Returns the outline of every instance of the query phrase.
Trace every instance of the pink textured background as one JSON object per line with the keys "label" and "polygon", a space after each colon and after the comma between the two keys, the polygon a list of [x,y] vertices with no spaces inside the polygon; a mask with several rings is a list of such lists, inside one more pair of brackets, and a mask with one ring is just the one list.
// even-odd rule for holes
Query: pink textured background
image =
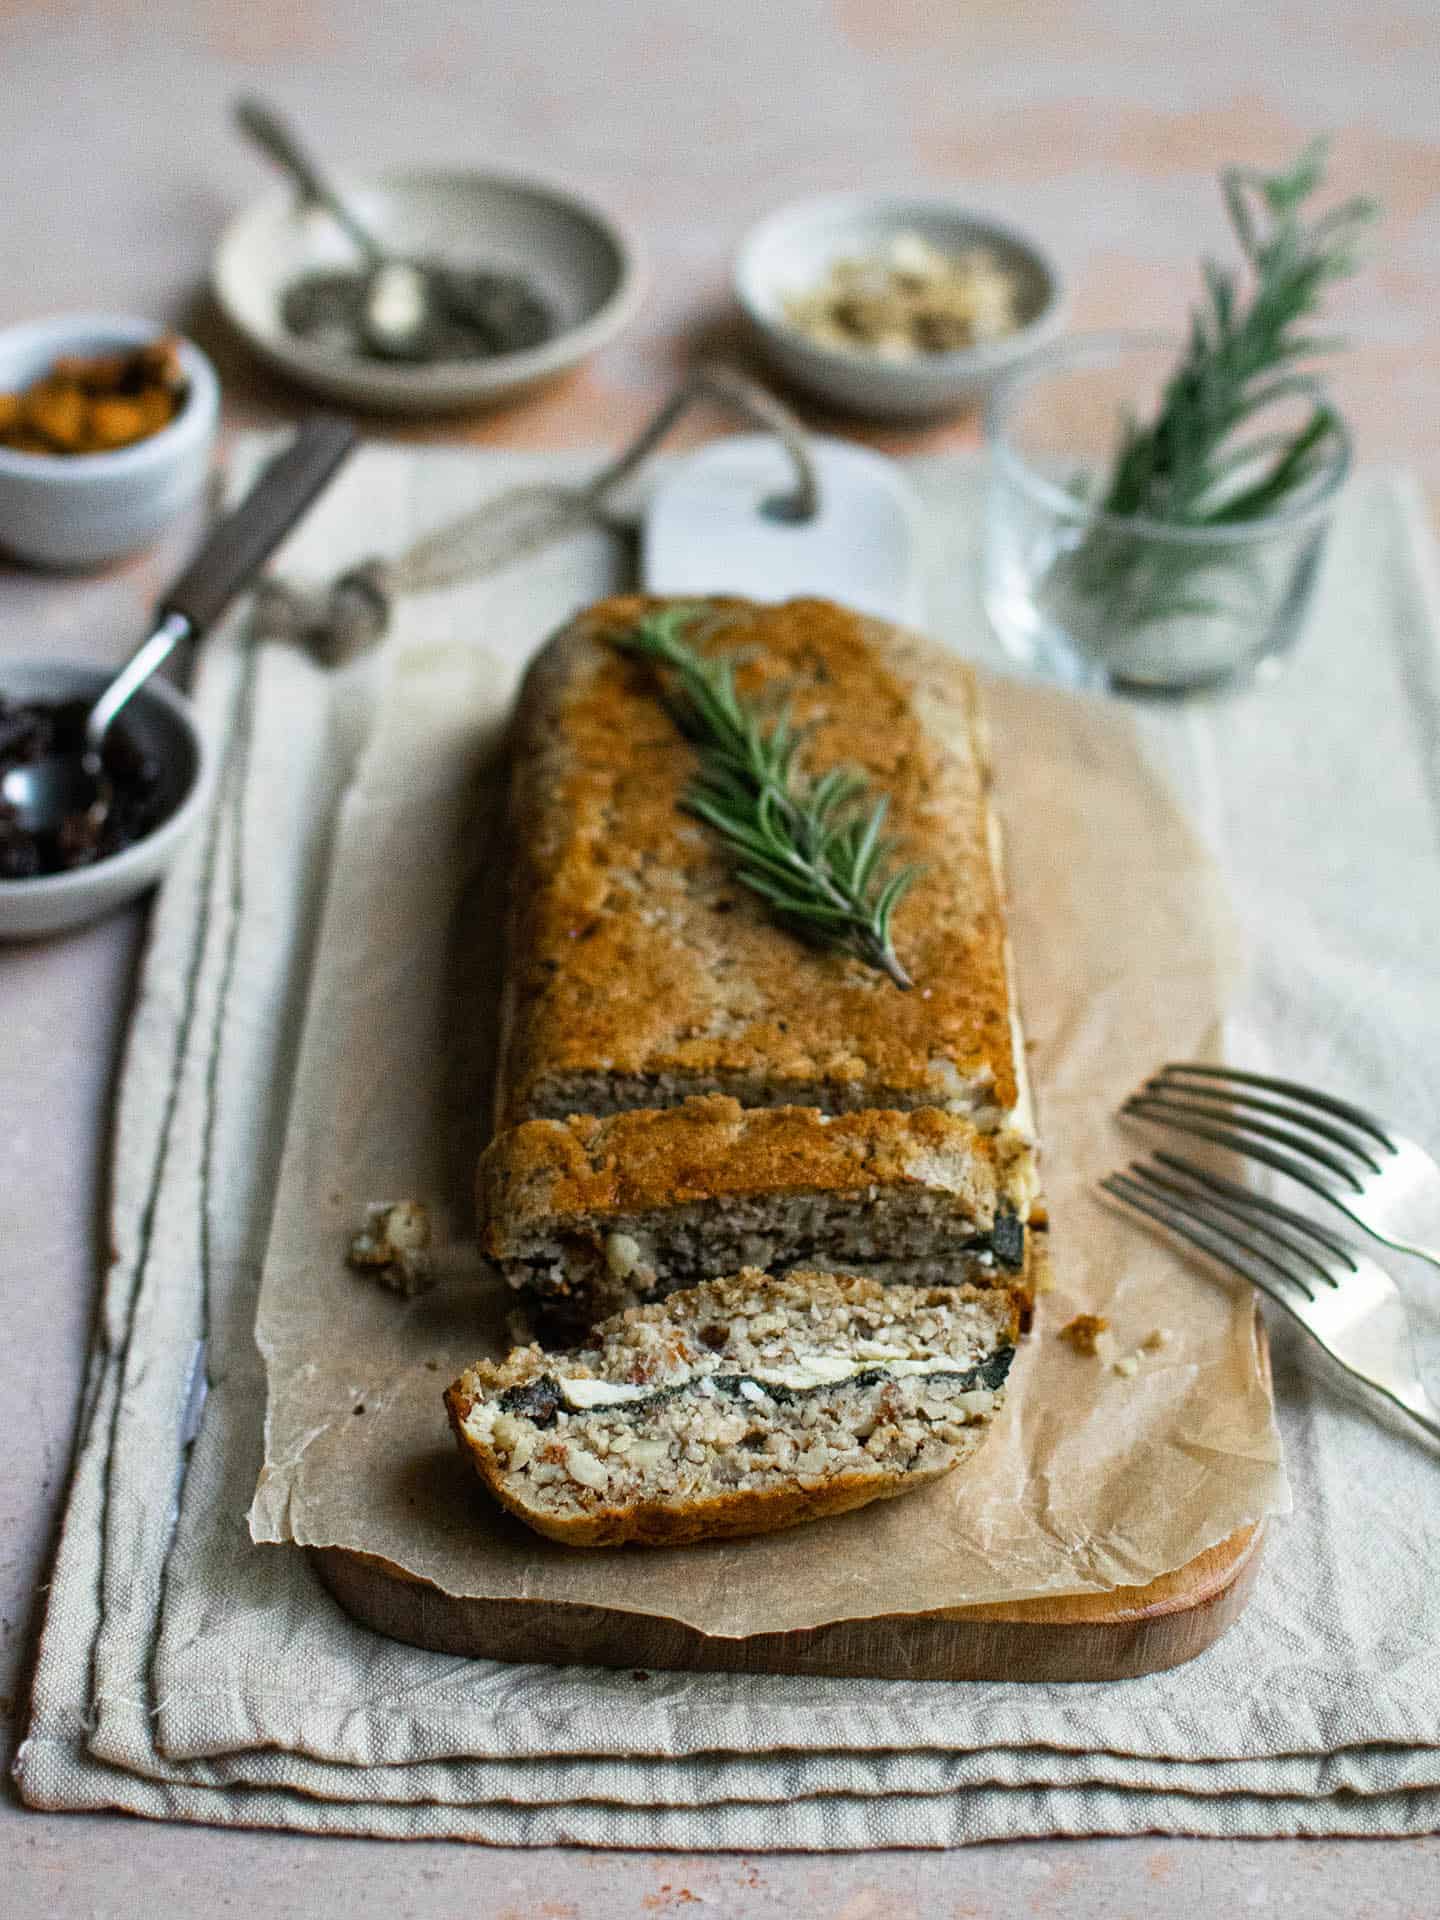
{"label": "pink textured background", "polygon": [[[286,419],[302,397],[258,373],[199,294],[218,227],[271,178],[227,131],[226,103],[242,85],[269,91],[301,117],[321,151],[354,170],[426,159],[552,172],[588,190],[636,226],[652,258],[652,293],[633,327],[585,370],[531,404],[423,435],[544,449],[613,442],[645,414],[692,355],[738,345],[725,294],[728,257],[747,223],[785,198],[819,189],[935,182],[1037,231],[1072,278],[1076,326],[1166,322],[1184,311],[1199,246],[1224,241],[1213,175],[1222,161],[1281,162],[1314,130],[1333,130],[1336,189],[1379,193],[1390,209],[1378,260],[1336,303],[1354,349],[1336,369],[1365,460],[1412,461],[1440,501],[1440,129],[1440,7],[1419,0],[730,0],[0,0],[0,325],[71,307],[126,309],[185,324],[219,360],[235,424]],[[146,1826],[126,1819],[29,1817],[0,1793],[0,1912],[10,1917],[244,1911],[255,1919],[343,1911],[353,1920],[459,1911],[509,1920],[694,1912],[877,1919],[1060,1913],[1111,1920],[1205,1908],[1410,1920],[1434,1913],[1440,1842],[1265,1843],[1117,1841],[983,1847],[958,1856],[767,1858],[501,1854]],[[0,1111],[5,1115],[0,1239],[6,1330],[0,1353],[6,1444],[0,1459],[0,1750],[11,1748],[71,1439],[97,1259],[105,1110],[132,980],[140,916],[128,915],[66,941],[0,952]],[[0,567],[0,655],[47,650],[116,659],[182,550],[179,532],[159,551],[106,575],[56,583]],[[876,439],[905,450],[966,443],[974,424]]]}

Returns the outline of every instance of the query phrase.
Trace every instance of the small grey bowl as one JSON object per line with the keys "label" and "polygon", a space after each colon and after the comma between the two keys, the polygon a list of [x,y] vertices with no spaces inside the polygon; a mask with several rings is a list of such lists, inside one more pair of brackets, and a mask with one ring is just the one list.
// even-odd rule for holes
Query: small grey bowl
{"label": "small grey bowl", "polygon": [[[40,937],[80,926],[125,906],[161,878],[202,813],[210,782],[210,760],[188,703],[165,682],[153,678],[127,703],[123,724],[139,745],[155,756],[161,765],[163,818],[149,834],[120,852],[69,872],[0,882],[0,941]],[[19,700],[95,700],[113,676],[113,671],[64,660],[0,660],[0,694]]]}
{"label": "small grey bowl", "polygon": [[[781,208],[749,231],[736,257],[732,275],[735,294],[772,366],[794,385],[847,412],[867,418],[919,424],[944,418],[980,401],[997,379],[1059,335],[1066,317],[1066,298],[1058,269],[1042,248],[1019,230],[963,208],[945,195],[855,193],[810,198]],[[900,233],[914,233],[949,254],[983,244],[1018,275],[1021,325],[1005,337],[962,349],[891,361],[863,348],[839,348],[813,342],[784,317],[787,298],[815,287],[837,259],[879,253]]]}
{"label": "small grey bowl", "polygon": [[285,190],[265,196],[236,216],[222,234],[210,270],[215,295],[228,320],[270,367],[332,400],[382,413],[442,414],[476,409],[507,401],[573,368],[612,338],[634,313],[642,293],[643,271],[637,244],[620,224],[589,201],[547,181],[453,169],[410,169],[346,183],[346,193],[380,242],[400,256],[427,257],[521,273],[533,283],[557,318],[556,334],[532,349],[477,360],[406,364],[334,352],[290,334],[281,317],[282,296],[291,282],[313,269],[355,266],[355,250],[329,215]]}

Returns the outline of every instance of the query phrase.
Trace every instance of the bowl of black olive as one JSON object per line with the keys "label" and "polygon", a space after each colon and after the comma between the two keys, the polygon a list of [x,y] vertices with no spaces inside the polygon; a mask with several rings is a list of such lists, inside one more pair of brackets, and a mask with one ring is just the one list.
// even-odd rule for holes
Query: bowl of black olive
{"label": "bowl of black olive", "polygon": [[208,757],[188,703],[163,681],[152,680],[132,698],[106,735],[104,757],[106,805],[68,814],[52,829],[32,831],[20,810],[5,799],[6,777],[54,754],[80,750],[87,714],[112,677],[113,672],[72,662],[27,660],[0,662],[0,939],[37,938],[84,924],[129,903],[161,877],[201,813],[208,784]]}

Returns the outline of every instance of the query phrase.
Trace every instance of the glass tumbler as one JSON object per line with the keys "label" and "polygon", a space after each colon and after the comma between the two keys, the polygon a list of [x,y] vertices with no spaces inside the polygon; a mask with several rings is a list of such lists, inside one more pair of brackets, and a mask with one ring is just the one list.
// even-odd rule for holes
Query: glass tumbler
{"label": "glass tumbler", "polygon": [[[1208,528],[1109,515],[1089,504],[1101,496],[1126,417],[1151,420],[1182,344],[1166,335],[1122,333],[1075,337],[1025,364],[993,391],[985,419],[990,465],[984,560],[986,610],[1010,656],[1027,669],[1078,687],[1176,697],[1241,683],[1280,661],[1296,643],[1314,587],[1337,494],[1350,467],[1350,444],[1340,425],[1320,469],[1273,515]],[[1284,403],[1257,431],[1272,436],[1286,424]],[[1249,477],[1243,462],[1229,477],[1233,488]],[[1265,443],[1254,453],[1252,472],[1264,470]],[[1297,421],[1307,404],[1301,395],[1290,416]]]}

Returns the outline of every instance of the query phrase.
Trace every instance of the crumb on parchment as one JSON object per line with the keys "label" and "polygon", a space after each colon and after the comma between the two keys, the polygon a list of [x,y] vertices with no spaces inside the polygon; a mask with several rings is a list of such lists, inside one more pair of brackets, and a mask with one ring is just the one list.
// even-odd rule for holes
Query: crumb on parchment
{"label": "crumb on parchment", "polygon": [[345,1258],[353,1270],[372,1273],[380,1283],[409,1298],[433,1286],[435,1277],[430,1249],[431,1223],[428,1210],[422,1201],[404,1200],[397,1202],[372,1203],[367,1206],[365,1226],[352,1238]]}
{"label": "crumb on parchment", "polygon": [[1157,1352],[1167,1345],[1171,1337],[1167,1329],[1160,1327],[1152,1329],[1133,1352],[1118,1356],[1114,1352],[1114,1342],[1109,1337],[1110,1323],[1106,1317],[1087,1313],[1075,1315],[1060,1331],[1058,1336],[1072,1346],[1076,1351],[1108,1362],[1112,1371],[1122,1378],[1133,1378],[1139,1373],[1143,1356]]}
{"label": "crumb on parchment", "polygon": [[1109,1331],[1110,1322],[1104,1316],[1082,1313],[1075,1316],[1061,1329],[1058,1336],[1072,1346],[1077,1352],[1093,1356],[1098,1355],[1100,1336]]}

